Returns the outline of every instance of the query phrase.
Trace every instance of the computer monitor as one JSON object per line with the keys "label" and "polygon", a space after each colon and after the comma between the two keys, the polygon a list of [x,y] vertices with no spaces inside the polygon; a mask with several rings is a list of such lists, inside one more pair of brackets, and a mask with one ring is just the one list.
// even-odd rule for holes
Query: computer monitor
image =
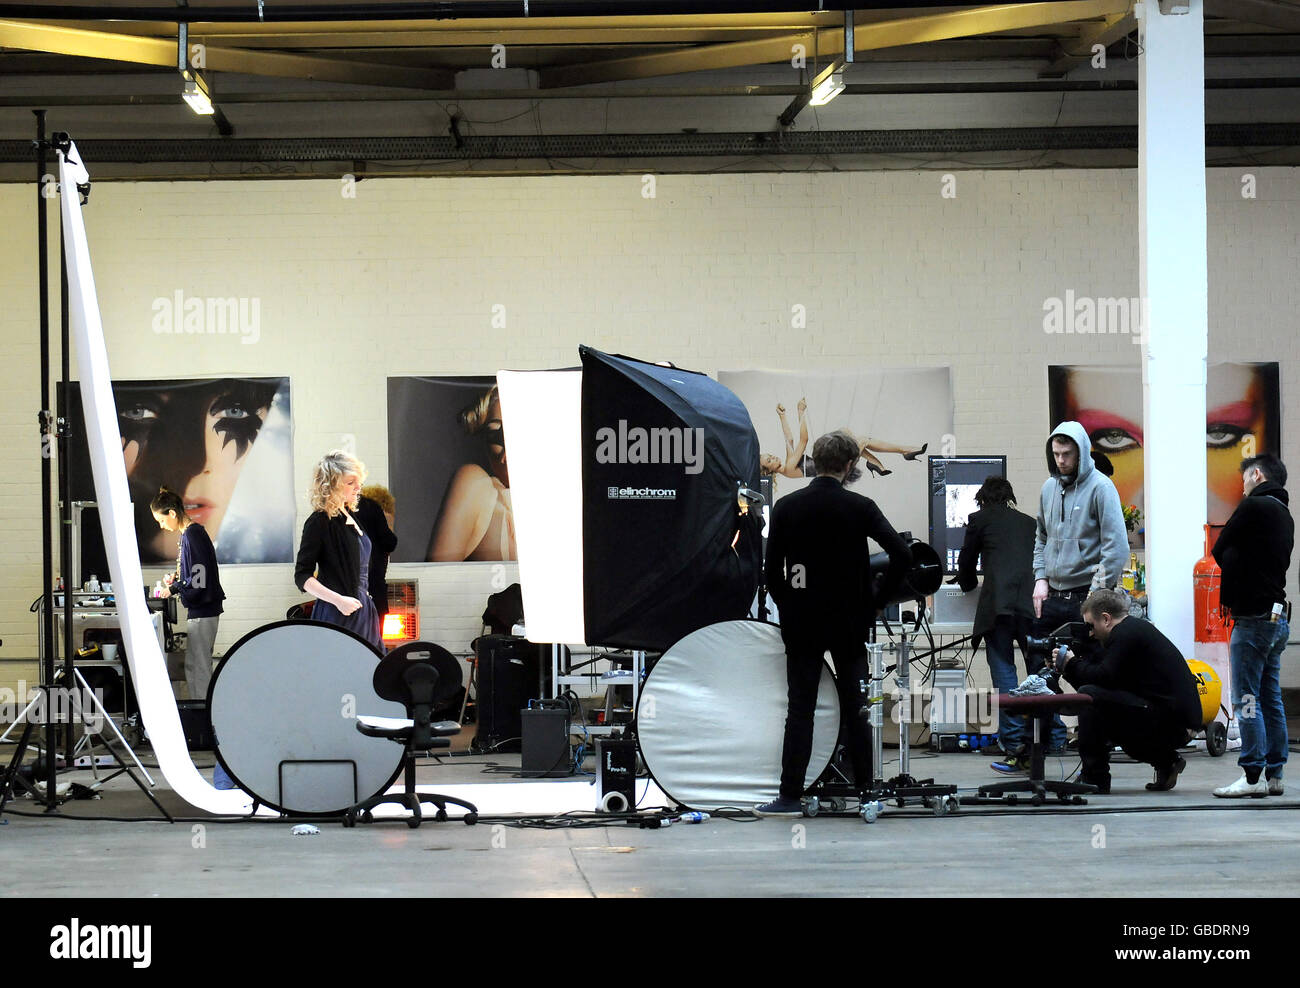
{"label": "computer monitor", "polygon": [[985,480],[991,476],[1006,478],[1006,455],[979,455],[975,456],[929,456],[929,541],[943,562],[945,575],[955,575],[969,515],[977,510],[975,495]]}

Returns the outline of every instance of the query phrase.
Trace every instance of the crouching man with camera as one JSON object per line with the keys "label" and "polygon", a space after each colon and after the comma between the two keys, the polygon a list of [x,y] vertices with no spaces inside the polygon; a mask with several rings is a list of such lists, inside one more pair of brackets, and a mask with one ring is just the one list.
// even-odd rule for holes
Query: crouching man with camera
{"label": "crouching man with camera", "polygon": [[1092,592],[1082,604],[1082,617],[1101,647],[1091,658],[1076,657],[1070,649],[1056,663],[1057,670],[1081,693],[1091,695],[1093,702],[1079,714],[1078,744],[1082,765],[1080,781],[1094,785],[1102,795],[1110,791],[1109,751],[1117,744],[1130,756],[1155,767],[1155,781],[1146,785],[1147,790],[1171,791],[1186,763],[1177,751],[1189,740],[1189,730],[1201,728],[1202,712],[1195,680],[1178,648],[1148,621],[1128,617],[1128,598],[1118,591],[1103,589]]}

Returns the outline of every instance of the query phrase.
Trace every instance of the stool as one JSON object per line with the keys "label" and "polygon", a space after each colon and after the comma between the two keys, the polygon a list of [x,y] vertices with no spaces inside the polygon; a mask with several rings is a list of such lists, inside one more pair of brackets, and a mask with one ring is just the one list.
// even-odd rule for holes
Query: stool
{"label": "stool", "polygon": [[1042,805],[1050,792],[1062,802],[1081,804],[1086,802],[1083,796],[1098,791],[1092,784],[1045,780],[1045,749],[1050,736],[1053,716],[1057,714],[1074,715],[1093,702],[1090,696],[1078,693],[1053,694],[1025,696],[1000,695],[999,710],[1031,718],[1033,723],[1029,777],[981,786],[976,797],[963,797],[961,803],[976,805],[989,802],[1017,803],[1017,794],[1029,793],[1031,805]]}

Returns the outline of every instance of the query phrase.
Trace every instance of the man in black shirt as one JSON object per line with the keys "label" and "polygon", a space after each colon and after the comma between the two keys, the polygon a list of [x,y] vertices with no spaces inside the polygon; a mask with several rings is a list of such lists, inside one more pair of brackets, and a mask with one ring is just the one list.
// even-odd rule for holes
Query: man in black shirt
{"label": "man in black shirt", "polygon": [[1232,784],[1213,790],[1216,797],[1235,798],[1283,794],[1283,771],[1288,755],[1288,732],[1280,685],[1281,656],[1289,637],[1285,584],[1294,542],[1294,522],[1289,511],[1285,465],[1274,455],[1265,454],[1242,460],[1243,497],[1218,538],[1212,553],[1221,568],[1221,605],[1231,611],[1234,623],[1229,647],[1234,715],[1240,724],[1242,744],[1238,761],[1244,775]]}
{"label": "man in black shirt", "polygon": [[779,797],[755,809],[761,815],[798,815],[813,741],[814,715],[824,654],[829,649],[834,662],[843,724],[847,729],[856,785],[863,792],[871,786],[873,773],[867,727],[869,671],[865,643],[876,616],[870,577],[868,537],[888,551],[890,562],[880,594],[890,597],[906,576],[912,552],[872,500],[844,489],[844,484],[854,479],[861,445],[846,432],[833,432],[817,439],[812,454],[818,476],[805,488],[786,495],[774,504],[770,521],[765,574],[767,590],[778,607],[787,655],[788,702]]}
{"label": "man in black shirt", "polygon": [[1082,605],[1082,617],[1101,647],[1093,657],[1078,657],[1070,650],[1056,665],[1064,678],[1094,701],[1079,714],[1078,737],[1082,762],[1081,781],[1095,785],[1102,794],[1110,792],[1109,756],[1112,747],[1117,744],[1129,755],[1156,768],[1155,781],[1146,785],[1147,790],[1166,791],[1173,788],[1186,763],[1176,750],[1187,742],[1190,730],[1201,727],[1202,713],[1196,681],[1177,647],[1148,621],[1128,617],[1128,597],[1118,591],[1103,589],[1092,592]]}

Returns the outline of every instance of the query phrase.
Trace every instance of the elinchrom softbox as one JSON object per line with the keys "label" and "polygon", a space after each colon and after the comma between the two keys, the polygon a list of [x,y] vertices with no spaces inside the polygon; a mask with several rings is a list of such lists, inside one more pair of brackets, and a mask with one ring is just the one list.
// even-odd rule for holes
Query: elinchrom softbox
{"label": "elinchrom softbox", "polygon": [[581,347],[584,592],[587,642],[663,651],[688,633],[713,623],[747,615],[756,592],[761,564],[761,526],[755,517],[738,514],[739,490],[759,488],[758,439],[746,408],[733,393],[707,376]]}
{"label": "elinchrom softbox", "polygon": [[746,615],[755,596],[761,568],[761,512],[740,513],[740,489],[758,490],[759,458],[757,438],[745,407],[730,391],[705,375],[582,348],[582,367],[549,371],[501,371],[498,375],[509,455],[510,480],[527,635],[531,641],[614,646],[662,651],[696,628]]}

